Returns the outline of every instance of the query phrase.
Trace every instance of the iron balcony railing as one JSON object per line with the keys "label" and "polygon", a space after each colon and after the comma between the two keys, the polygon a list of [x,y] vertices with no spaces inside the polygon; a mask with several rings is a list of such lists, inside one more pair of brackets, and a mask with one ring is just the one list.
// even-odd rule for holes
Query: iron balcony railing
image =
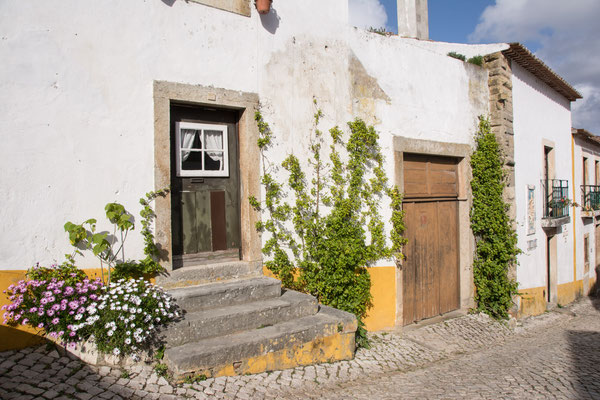
{"label": "iron balcony railing", "polygon": [[551,179],[546,181],[542,181],[542,185],[544,186],[545,196],[544,214],[543,218],[557,218],[564,217],[569,215],[569,206],[571,203],[568,196],[568,180]]}
{"label": "iron balcony railing", "polygon": [[585,211],[600,210],[600,186],[594,185],[581,185],[583,204],[583,208]]}

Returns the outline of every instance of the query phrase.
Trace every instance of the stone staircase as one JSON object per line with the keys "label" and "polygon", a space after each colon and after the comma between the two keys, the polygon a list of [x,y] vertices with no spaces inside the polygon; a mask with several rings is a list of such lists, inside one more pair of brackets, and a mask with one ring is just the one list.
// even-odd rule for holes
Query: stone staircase
{"label": "stone staircase", "polygon": [[215,264],[192,266],[173,271],[169,277],[161,277],[157,283],[165,288],[173,297],[184,312],[183,318],[170,326],[164,333],[166,343],[165,360],[175,379],[181,380],[188,376],[204,376],[209,377],[239,375],[289,368],[298,366],[353,358],[355,348],[354,337],[357,326],[355,317],[351,314],[318,304],[313,296],[281,288],[280,281],[262,275],[262,266],[258,263],[235,261]]}

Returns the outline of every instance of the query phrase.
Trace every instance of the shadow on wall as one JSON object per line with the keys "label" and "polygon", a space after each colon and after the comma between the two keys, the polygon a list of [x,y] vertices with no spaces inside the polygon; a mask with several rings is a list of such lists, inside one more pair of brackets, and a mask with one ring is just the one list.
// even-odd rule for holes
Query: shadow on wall
{"label": "shadow on wall", "polygon": [[[571,361],[572,371],[576,379],[572,380],[573,388],[577,393],[579,399],[598,398],[598,378],[600,375],[600,345],[600,332],[594,331],[568,331],[566,334],[568,339],[572,362]],[[596,299],[595,304],[596,308],[600,307]],[[594,318],[599,318],[597,314]]]}
{"label": "shadow on wall", "polygon": [[46,341],[42,336],[37,335],[33,333],[11,327],[4,325],[0,325],[0,342],[0,352],[10,350],[21,349],[27,347],[38,345]]}
{"label": "shadow on wall", "polygon": [[163,3],[170,7],[172,7],[176,0],[161,0]]}
{"label": "shadow on wall", "polygon": [[261,21],[262,25],[269,33],[274,34],[277,30],[279,26],[281,18],[279,17],[275,8],[271,7],[271,9],[269,13],[260,16]]}

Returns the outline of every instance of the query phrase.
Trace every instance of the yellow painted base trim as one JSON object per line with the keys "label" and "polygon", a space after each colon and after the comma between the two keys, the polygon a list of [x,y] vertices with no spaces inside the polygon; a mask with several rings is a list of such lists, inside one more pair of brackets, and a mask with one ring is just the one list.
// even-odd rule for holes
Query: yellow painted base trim
{"label": "yellow painted base trim", "polygon": [[545,287],[539,287],[537,288],[523,289],[519,290],[518,294],[520,298],[520,305],[517,316],[519,318],[526,316],[540,315],[546,311],[546,306],[547,302],[545,296]]}
{"label": "yellow painted base trim", "polygon": [[[537,288],[532,288],[519,290],[520,302],[518,317],[539,315],[545,312],[547,304],[546,297],[546,287],[539,287]],[[558,285],[557,292],[557,304],[566,305],[571,303],[584,295],[583,284],[583,280],[576,281]],[[593,285],[593,279],[590,279],[590,289]]]}
{"label": "yellow painted base trim", "polygon": [[565,305],[570,303],[583,296],[583,280],[578,280],[580,281],[576,281],[558,285],[557,298],[558,296],[557,303],[561,305]]}
{"label": "yellow painted base trim", "polygon": [[[371,278],[371,292],[373,305],[368,312],[364,321],[365,327],[368,331],[376,331],[395,328],[396,306],[396,267],[387,267],[373,267],[367,268]],[[274,277],[273,273],[267,268],[263,266],[263,273],[265,276]]]}
{"label": "yellow painted base trim", "polygon": [[335,334],[316,339],[310,342],[293,345],[288,348],[239,361],[232,364],[223,365],[211,368],[200,368],[196,371],[177,374],[176,379],[182,380],[186,377],[203,376],[208,377],[231,376],[249,374],[255,374],[267,371],[279,370],[319,363],[353,359],[355,344],[354,333],[335,333]]}
{"label": "yellow painted base trim", "polygon": [[397,291],[396,282],[396,267],[377,267],[367,268],[371,278],[371,291],[373,306],[368,312],[364,322],[365,326],[368,331],[376,331],[388,329],[392,329],[395,327],[396,311],[396,295]]}

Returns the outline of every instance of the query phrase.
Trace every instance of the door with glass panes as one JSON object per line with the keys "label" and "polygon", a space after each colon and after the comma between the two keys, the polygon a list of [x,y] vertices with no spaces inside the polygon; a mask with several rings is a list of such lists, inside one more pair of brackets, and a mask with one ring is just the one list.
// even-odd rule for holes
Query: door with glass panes
{"label": "door with glass panes", "polygon": [[173,265],[176,267],[235,259],[239,259],[240,249],[240,234],[238,146],[237,130],[238,112],[233,110],[222,110],[183,104],[173,104],[170,109],[171,113],[171,155],[172,221]]}

